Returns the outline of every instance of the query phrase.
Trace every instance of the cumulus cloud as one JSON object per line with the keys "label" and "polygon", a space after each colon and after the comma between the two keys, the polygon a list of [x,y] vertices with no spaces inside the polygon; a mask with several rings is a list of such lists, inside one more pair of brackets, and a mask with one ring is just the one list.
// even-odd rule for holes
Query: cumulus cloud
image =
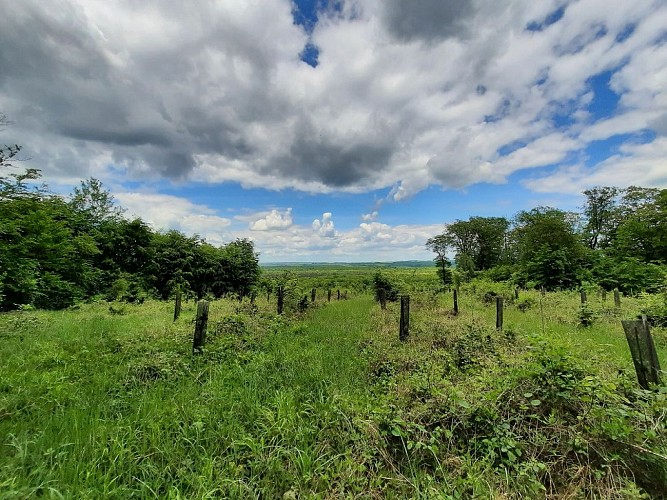
{"label": "cumulus cloud", "polygon": [[378,218],[379,214],[378,211],[373,211],[367,214],[362,214],[361,219],[362,217],[362,221],[367,222],[372,221]]}
{"label": "cumulus cloud", "polygon": [[321,220],[315,219],[312,223],[312,229],[318,234],[322,237],[327,238],[335,238],[337,235],[332,217],[332,213],[328,212],[324,213]]}
{"label": "cumulus cloud", "polygon": [[288,208],[283,212],[273,209],[267,214],[251,222],[249,226],[252,231],[265,231],[283,229],[290,227],[293,223],[292,218],[292,209]]}
{"label": "cumulus cloud", "polygon": [[197,234],[213,244],[219,245],[225,241],[225,230],[231,225],[231,220],[217,215],[216,211],[204,205],[194,203],[184,198],[164,194],[133,192],[113,192],[114,196],[126,210],[126,216],[133,217],[138,217],[150,224],[155,230],[164,230],[175,229],[190,235]]}
{"label": "cumulus cloud", "polygon": [[[312,192],[357,192],[394,187],[390,199],[402,200],[432,184],[457,188],[480,182],[502,183],[517,171],[559,164],[583,154],[591,141],[651,129],[665,135],[667,50],[664,40],[667,6],[659,0],[631,0],[609,7],[608,0],[561,0],[496,2],[491,0],[386,0],[347,0],[324,12],[308,30],[294,23],[290,0],[185,3],[176,1],[24,0],[4,3],[0,26],[0,108],[16,124],[3,133],[3,142],[19,143],[48,180],[104,177],[238,182],[247,187],[288,188]],[[595,117],[589,111],[595,97],[590,78],[611,71],[610,88],[620,97],[613,116]],[[298,56],[310,42],[319,52],[317,68],[302,62]],[[646,169],[665,165],[642,156]]]}

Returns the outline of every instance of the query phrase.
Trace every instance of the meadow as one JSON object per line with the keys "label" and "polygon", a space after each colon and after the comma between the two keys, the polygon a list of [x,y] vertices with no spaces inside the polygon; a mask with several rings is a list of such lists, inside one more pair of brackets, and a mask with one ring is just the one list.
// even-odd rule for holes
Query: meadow
{"label": "meadow", "polygon": [[[383,310],[372,296],[373,268],[337,268],[295,268],[286,271],[298,298],[317,288],[316,301],[303,312],[291,309],[277,316],[274,294],[260,293],[254,301],[225,299],[211,302],[207,343],[201,355],[191,354],[195,302],[184,303],[180,318],[173,322],[173,302],[147,301],[142,304],[96,302],[56,312],[24,310],[0,315],[0,498],[598,498],[664,498],[667,490],[667,390],[640,390],[620,320],[635,318],[654,297],[623,297],[620,309],[591,289],[586,313],[592,324],[583,327],[579,293],[520,291],[518,300],[509,284],[471,283],[459,289],[459,315],[452,314],[452,292],[438,290],[435,268],[384,270],[411,299],[410,335],[404,343],[398,340],[399,304],[390,301]],[[655,327],[652,331],[662,368],[667,366],[667,330]],[[494,293],[505,297],[504,329],[496,330]],[[327,289],[347,291],[345,300],[327,300]],[[267,280],[284,276],[284,268],[265,271]]]}

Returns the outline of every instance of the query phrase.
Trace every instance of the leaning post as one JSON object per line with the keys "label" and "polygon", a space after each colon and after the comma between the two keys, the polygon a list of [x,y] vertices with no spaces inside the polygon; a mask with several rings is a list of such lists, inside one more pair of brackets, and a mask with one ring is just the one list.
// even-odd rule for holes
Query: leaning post
{"label": "leaning post", "polygon": [[503,305],[504,301],[503,297],[497,295],[496,300],[496,329],[498,330],[502,330],[503,326]]}
{"label": "leaning post", "polygon": [[193,342],[193,354],[200,353],[206,339],[206,334],[209,310],[209,302],[203,300],[198,302],[197,309]]}
{"label": "leaning post", "polygon": [[409,333],[409,309],[410,297],[407,295],[401,295],[401,309],[399,331],[399,340],[404,341],[408,339]]}

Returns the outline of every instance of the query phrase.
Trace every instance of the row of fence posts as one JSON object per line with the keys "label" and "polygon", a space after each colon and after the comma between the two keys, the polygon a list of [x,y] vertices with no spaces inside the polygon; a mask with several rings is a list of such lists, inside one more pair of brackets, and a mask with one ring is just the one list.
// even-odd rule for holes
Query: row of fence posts
{"label": "row of fence posts", "polygon": [[[644,314],[640,320],[622,320],[622,324],[632,357],[639,384],[643,389],[648,389],[653,385],[660,385],[660,367],[656,349],[650,331],[646,316]],[[205,344],[209,311],[209,302],[202,300],[197,303],[197,309],[193,342],[193,354],[199,353]],[[405,341],[409,338],[410,322],[410,295],[401,295],[400,303],[399,340]],[[504,297],[496,296],[496,329],[500,331],[503,327]],[[284,287],[278,287],[277,292],[277,313],[282,315],[284,303]],[[174,322],[180,316],[182,301],[182,293],[178,290],[175,297]],[[458,301],[458,289],[453,289],[453,311],[456,316],[459,312]],[[386,309],[386,294],[385,290],[379,290],[378,297],[381,308]],[[614,290],[615,305],[620,308],[620,294],[618,290]],[[581,290],[580,295],[582,306],[588,302],[586,292]],[[311,289],[311,303],[316,301],[316,289]],[[327,301],[331,300],[332,291],[328,288],[327,295]],[[516,288],[514,297],[518,299],[519,292]],[[338,289],[337,294],[339,301],[341,296]]]}
{"label": "row of fence posts", "polygon": [[[648,389],[653,385],[660,385],[660,367],[656,349],[650,331],[646,316],[644,314],[641,320],[622,320],[622,324],[632,357],[639,384],[644,389]],[[400,303],[399,340],[404,341],[409,338],[410,312],[410,295],[401,295]],[[496,328],[500,332],[503,328],[504,297],[496,296]],[[453,311],[456,316],[459,312],[458,303],[458,291],[453,289]],[[378,298],[382,309],[386,309],[386,295],[384,290],[380,290]],[[620,294],[617,288],[614,292],[615,307],[620,307]],[[583,306],[587,303],[586,291],[581,290],[581,302]],[[519,293],[518,287],[514,293],[517,300]]]}

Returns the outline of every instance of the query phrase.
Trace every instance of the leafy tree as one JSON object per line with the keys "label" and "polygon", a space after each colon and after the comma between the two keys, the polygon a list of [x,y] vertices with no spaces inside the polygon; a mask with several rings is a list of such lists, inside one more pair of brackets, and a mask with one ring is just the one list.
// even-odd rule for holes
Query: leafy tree
{"label": "leafy tree", "polygon": [[437,255],[434,259],[438,275],[444,286],[446,286],[452,283],[451,263],[447,257],[447,251],[454,245],[451,237],[445,234],[442,234],[428,239],[426,243],[426,247]]}
{"label": "leafy tree", "polygon": [[515,218],[515,226],[513,232],[513,236],[519,261],[522,267],[521,277],[524,282],[530,281],[550,289],[571,287],[576,285],[578,281],[578,274],[582,267],[584,256],[584,249],[579,237],[575,230],[577,219],[577,215],[549,207],[540,207],[527,211],[519,212]]}
{"label": "leafy tree", "polygon": [[253,242],[245,238],[243,239],[238,239],[230,243],[223,248],[223,270],[228,290],[235,293],[240,297],[248,295],[250,291],[258,285],[261,272],[259,265],[258,255],[255,251]]}
{"label": "leafy tree", "polygon": [[615,245],[615,251],[618,256],[633,257],[649,262],[667,262],[667,190],[646,190],[642,192],[637,188],[629,188],[623,199],[624,203],[623,208],[624,216],[617,229]]}
{"label": "leafy tree", "polygon": [[613,237],[617,225],[618,213],[618,198],[620,190],[614,187],[597,187],[583,191],[583,193],[586,197],[586,202],[583,208],[583,215],[586,222],[585,227],[585,237],[587,246],[592,249],[597,249],[603,247],[608,246]]}
{"label": "leafy tree", "polygon": [[92,227],[97,227],[104,222],[110,220],[119,219],[123,212],[121,209],[116,206],[113,195],[106,189],[98,179],[92,178],[81,182],[79,186],[74,188],[74,192],[71,197],[70,204],[75,211],[84,215],[87,223]]}

